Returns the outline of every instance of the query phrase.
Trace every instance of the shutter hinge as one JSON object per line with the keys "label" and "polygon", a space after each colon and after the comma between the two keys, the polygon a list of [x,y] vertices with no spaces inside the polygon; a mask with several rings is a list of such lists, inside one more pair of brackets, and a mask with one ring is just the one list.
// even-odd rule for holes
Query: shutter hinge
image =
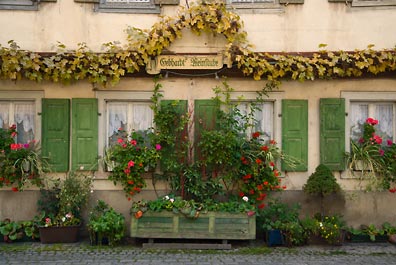
{"label": "shutter hinge", "polygon": [[348,112],[347,113],[346,111],[345,116],[348,116]]}
{"label": "shutter hinge", "polygon": [[37,115],[41,116],[43,114],[40,112],[38,112]]}
{"label": "shutter hinge", "polygon": [[278,117],[282,117],[282,116],[281,112],[279,115],[278,113]]}
{"label": "shutter hinge", "polygon": [[98,112],[98,116],[101,116],[102,114]]}

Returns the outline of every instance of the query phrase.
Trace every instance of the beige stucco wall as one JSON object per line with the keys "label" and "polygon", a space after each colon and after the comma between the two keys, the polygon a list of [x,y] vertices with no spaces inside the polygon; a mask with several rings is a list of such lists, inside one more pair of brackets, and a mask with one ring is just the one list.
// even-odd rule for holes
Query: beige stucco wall
{"label": "beige stucco wall", "polygon": [[[238,11],[245,26],[249,39],[257,51],[316,51],[321,43],[328,44],[327,50],[346,50],[363,49],[370,44],[375,44],[377,49],[388,48],[393,48],[396,43],[396,37],[394,33],[394,20],[396,16],[396,7],[352,7],[343,3],[330,3],[326,0],[305,0],[305,4],[299,5],[291,4],[274,9],[246,11]],[[55,51],[58,40],[72,50],[76,48],[78,43],[85,42],[93,51],[101,51],[101,44],[113,41],[119,41],[125,44],[126,36],[124,30],[129,26],[144,29],[148,29],[159,20],[159,14],[138,14],[102,13],[93,11],[93,4],[87,3],[77,3],[71,0],[59,0],[55,3],[39,3],[39,11],[14,11],[0,10],[0,39],[0,44],[6,47],[9,40],[15,40],[21,48],[36,51]],[[202,52],[201,48],[209,49],[217,46],[208,36],[204,46],[197,49],[196,41],[187,35],[182,44],[176,44],[172,49],[181,52]],[[174,15],[177,11],[178,6],[162,6],[161,15]],[[181,6],[186,3],[181,0]]]}
{"label": "beige stucco wall", "polygon": [[[309,125],[308,142],[308,172],[289,173],[284,177],[284,182],[290,190],[300,190],[308,177],[315,169],[319,162],[319,98],[335,98],[340,97],[342,92],[349,91],[371,91],[392,92],[396,90],[396,79],[376,79],[351,79],[327,81],[323,80],[302,82],[294,81],[283,81],[278,90],[270,94],[269,98],[275,98],[278,103],[282,99],[308,99],[308,121]],[[113,87],[101,88],[95,88],[87,82],[81,82],[70,85],[65,85],[50,83],[36,83],[28,81],[19,81],[15,83],[10,81],[0,81],[0,91],[10,91],[10,94],[25,90],[42,90],[44,98],[88,98],[97,97],[103,91],[109,92],[114,90],[114,95],[121,91],[145,92],[146,98],[150,98],[154,85],[152,78],[124,78],[119,84]],[[187,99],[191,108],[195,99],[209,99],[214,96],[212,88],[221,85],[222,80],[213,78],[183,78],[170,76],[161,80],[164,99]],[[227,81],[237,94],[243,94],[246,98],[250,97],[254,99],[256,95],[254,91],[260,91],[265,85],[265,81],[256,81],[246,78],[228,78]],[[358,186],[356,180],[348,177],[347,171],[341,173],[334,172],[345,190],[355,190]],[[101,126],[99,132],[99,154],[102,154],[105,140],[103,125],[105,115],[99,116]],[[281,144],[281,118],[275,114],[274,120],[275,126],[275,140]],[[98,183],[98,189],[108,189],[108,184]],[[41,123],[39,115],[36,121],[38,132]],[[105,177],[105,172],[99,172],[99,178]],[[99,109],[99,113],[105,113],[105,109]],[[36,133],[38,139],[40,140],[40,133]],[[134,97],[133,93],[128,96]]]}

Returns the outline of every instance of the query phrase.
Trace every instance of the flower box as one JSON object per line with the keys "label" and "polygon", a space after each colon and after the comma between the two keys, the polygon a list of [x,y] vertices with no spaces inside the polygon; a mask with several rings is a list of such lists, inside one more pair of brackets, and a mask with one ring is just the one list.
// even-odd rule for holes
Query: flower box
{"label": "flower box", "polygon": [[39,229],[40,239],[41,243],[72,243],[77,242],[79,238],[79,234],[80,226],[52,226],[48,227],[39,227]]}
{"label": "flower box", "polygon": [[245,213],[238,213],[234,214],[230,213],[216,212],[201,213],[198,218],[188,218],[181,214],[176,214],[172,212],[164,211],[159,212],[146,212],[138,219],[132,216],[130,233],[131,237],[144,238],[192,239],[208,239],[231,240],[247,240],[256,238],[256,220],[255,216],[249,216]]}
{"label": "flower box", "polygon": [[354,234],[350,235],[350,242],[353,243],[364,243],[371,242],[375,243],[382,242],[387,242],[388,240],[388,236],[386,235],[378,235],[376,236],[374,241],[371,240],[369,235],[352,235]]}

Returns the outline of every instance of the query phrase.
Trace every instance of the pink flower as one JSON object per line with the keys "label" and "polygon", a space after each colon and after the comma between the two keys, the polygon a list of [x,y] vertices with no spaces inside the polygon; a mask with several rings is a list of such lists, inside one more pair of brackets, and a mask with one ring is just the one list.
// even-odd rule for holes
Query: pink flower
{"label": "pink flower", "polygon": [[131,145],[136,146],[137,145],[137,141],[136,140],[132,140],[130,141]]}
{"label": "pink flower", "polygon": [[393,144],[392,140],[388,139],[387,140],[387,144],[388,146],[392,146]]}
{"label": "pink flower", "polygon": [[155,147],[156,150],[160,150],[161,149],[161,145],[160,144],[156,144]]}
{"label": "pink flower", "polygon": [[11,135],[11,137],[15,137],[17,134],[17,132],[12,132]]}
{"label": "pink flower", "polygon": [[384,150],[380,149],[379,150],[379,155],[382,156],[384,155]]}
{"label": "pink flower", "polygon": [[45,222],[46,224],[50,224],[51,223],[51,219],[47,217],[46,219],[45,217]]}
{"label": "pink flower", "polygon": [[117,141],[119,143],[123,143],[123,139],[122,138],[118,138]]}
{"label": "pink flower", "polygon": [[127,144],[123,144],[122,147],[125,148],[127,147]]}
{"label": "pink flower", "polygon": [[363,144],[365,140],[363,139],[365,138],[360,138],[358,142],[362,144],[362,142]]}
{"label": "pink flower", "polygon": [[129,168],[125,168],[127,169],[124,169],[124,173],[128,175],[129,173],[130,175],[130,171],[131,172]]}
{"label": "pink flower", "polygon": [[131,161],[128,162],[128,168],[133,167],[134,167],[135,163],[135,162],[131,160]]}
{"label": "pink flower", "polygon": [[373,126],[378,124],[378,120],[376,120],[372,118],[367,118],[366,123],[372,125]]}

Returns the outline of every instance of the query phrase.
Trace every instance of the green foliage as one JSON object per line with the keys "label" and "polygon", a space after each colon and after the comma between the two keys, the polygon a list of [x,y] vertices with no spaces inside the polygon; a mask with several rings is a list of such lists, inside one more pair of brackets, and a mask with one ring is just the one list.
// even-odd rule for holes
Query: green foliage
{"label": "green foliage", "polygon": [[40,190],[40,196],[37,203],[37,207],[40,214],[36,216],[36,218],[41,226],[64,226],[79,225],[82,218],[82,211],[87,203],[92,190],[92,183],[93,179],[92,176],[77,172],[69,172],[63,180],[57,180],[48,183],[46,189]]}
{"label": "green foliage", "polygon": [[379,190],[388,190],[395,193],[396,188],[391,185],[395,183],[396,167],[396,144],[390,139],[384,139],[376,133],[376,126],[379,121],[368,117],[363,125],[363,133],[361,137],[358,141],[351,140],[351,152],[346,154],[351,174],[359,173],[358,179],[362,180],[366,180],[366,190]]}
{"label": "green foliage", "polygon": [[107,240],[109,245],[113,246],[119,243],[123,238],[125,234],[125,218],[122,214],[118,213],[111,207],[101,200],[98,200],[97,204],[94,207],[90,213],[89,220],[87,225],[90,236],[91,243],[95,245],[102,245],[103,239]]}
{"label": "green foliage", "polygon": [[296,204],[289,206],[288,204],[280,202],[279,200],[273,200],[269,201],[267,207],[260,211],[260,216],[258,217],[263,226],[265,230],[279,229],[282,230],[286,224],[298,222],[299,218],[300,205]]}
{"label": "green foliage", "polygon": [[255,208],[247,198],[231,197],[227,202],[221,202],[210,200],[204,201],[186,200],[179,196],[167,195],[154,200],[149,201],[143,200],[133,202],[129,213],[137,218],[141,217],[135,214],[139,212],[144,213],[147,211],[154,211],[158,212],[163,211],[169,211],[177,214],[179,213],[188,218],[198,218],[200,213],[205,213],[209,211],[237,213],[244,212],[248,214],[254,214]]}
{"label": "green foliage", "polygon": [[340,192],[341,188],[338,183],[331,170],[327,166],[320,164],[315,170],[314,174],[311,174],[306,183],[303,187],[304,192],[311,195],[319,195],[322,197],[333,193]]}
{"label": "green foliage", "polygon": [[21,223],[14,221],[9,220],[11,219],[5,219],[4,221],[0,222],[0,233],[3,235],[6,242],[10,242],[14,241],[23,237],[23,232]]}
{"label": "green foliage", "polygon": [[[396,50],[374,50],[373,45],[369,45],[366,50],[356,50],[352,52],[339,51],[335,52],[321,50],[308,57],[299,55],[257,53],[252,49],[252,45],[247,41],[247,34],[243,29],[243,24],[238,15],[226,8],[225,2],[214,1],[209,3],[204,1],[192,4],[189,8],[181,7],[178,14],[173,17],[164,16],[148,30],[143,30],[131,27],[126,28],[128,45],[121,48],[117,42],[104,43],[105,53],[95,53],[89,50],[85,43],[79,43],[77,49],[73,51],[67,51],[65,45],[59,43],[57,53],[53,55],[42,55],[38,53],[23,50],[12,40],[8,41],[9,47],[0,47],[0,79],[17,80],[24,78],[35,81],[48,80],[68,84],[75,81],[85,79],[92,83],[104,85],[118,83],[122,77],[129,73],[136,72],[148,65],[152,58],[160,54],[173,43],[176,39],[181,37],[183,28],[190,28],[192,32],[198,35],[207,32],[224,36],[228,43],[223,54],[227,62],[236,64],[240,71],[247,76],[252,76],[255,80],[266,79],[271,81],[283,78],[289,78],[300,81],[344,77],[360,77],[366,74],[379,74],[396,70]],[[321,44],[320,49],[325,45]]]}
{"label": "green foliage", "polygon": [[307,217],[301,221],[303,227],[307,236],[314,235],[319,236],[326,240],[330,244],[337,245],[342,243],[344,235],[344,231],[346,227],[345,221],[343,220],[342,216],[338,215],[327,216],[323,216],[320,214],[316,214],[313,218]]}
{"label": "green foliage", "polygon": [[116,135],[118,143],[111,146],[106,149],[109,161],[106,163],[114,162],[114,167],[108,177],[115,184],[120,182],[129,199],[130,197],[136,193],[140,192],[142,188],[146,186],[143,174],[150,169],[154,169],[160,157],[161,144],[151,144],[153,141],[149,139],[154,136],[151,131],[141,132],[133,132],[128,136],[124,130],[120,129]]}

